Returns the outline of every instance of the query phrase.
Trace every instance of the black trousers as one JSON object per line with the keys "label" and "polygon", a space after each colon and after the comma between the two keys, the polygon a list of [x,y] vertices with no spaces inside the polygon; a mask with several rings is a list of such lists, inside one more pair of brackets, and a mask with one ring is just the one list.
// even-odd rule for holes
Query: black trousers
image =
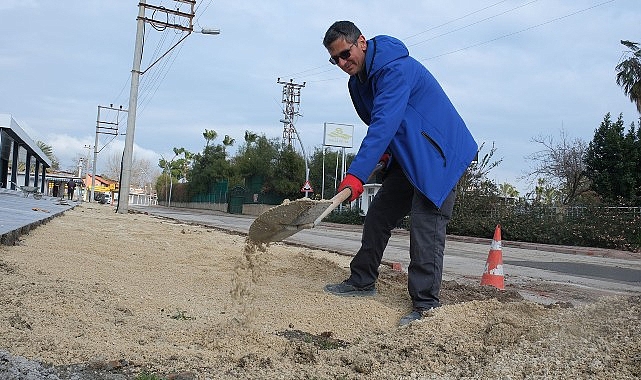
{"label": "black trousers", "polygon": [[442,280],[443,258],[447,225],[451,216],[455,200],[454,189],[439,209],[411,184],[398,164],[393,163],[386,174],[381,187],[368,209],[363,228],[361,247],[350,264],[351,274],[348,282],[359,287],[366,287],[374,284],[379,274],[378,269],[392,231],[406,215],[411,214],[410,233],[410,264],[408,268],[408,291],[415,309],[427,309],[440,306],[439,295]]}

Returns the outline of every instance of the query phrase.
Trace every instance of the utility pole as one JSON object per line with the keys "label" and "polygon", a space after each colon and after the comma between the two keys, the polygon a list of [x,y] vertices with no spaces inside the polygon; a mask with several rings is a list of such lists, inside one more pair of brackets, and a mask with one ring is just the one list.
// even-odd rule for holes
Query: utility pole
{"label": "utility pole", "polygon": [[[137,31],[134,52],[129,103],[129,107],[125,145],[123,153],[117,212],[123,214],[128,213],[128,206],[130,189],[133,153],[135,127],[139,80],[141,76],[191,34],[193,30],[193,19],[195,15],[195,0],[174,0],[177,5],[181,3],[189,5],[189,11],[185,12],[156,5],[146,4],[146,0],[140,0],[137,21]],[[184,36],[155,61],[148,66],[145,70],[141,72],[141,67],[143,48],[144,26],[145,22],[150,23],[154,28],[167,27],[188,33]],[[202,34],[219,34],[219,30],[207,30],[203,29]],[[151,18],[146,17],[146,10],[152,11]],[[188,22],[186,26],[181,24],[175,20]]]}
{"label": "utility pole", "polygon": [[[99,134],[103,134],[117,136],[119,132],[120,116],[120,112],[128,112],[128,110],[122,108],[122,104],[119,108],[114,108],[112,103],[108,106],[98,106],[96,127],[94,149],[94,154],[92,166],[92,173],[91,192],[89,202],[92,202],[94,198],[95,181],[97,156],[102,149],[98,150],[99,138]],[[101,109],[113,111],[117,111],[116,122],[101,120]]]}
{"label": "utility pole", "polygon": [[[279,77],[276,83],[283,85],[282,98],[282,102],[284,106],[283,110],[284,118],[280,120],[284,125],[282,145],[286,144],[291,147],[293,139],[296,137],[300,143],[305,165],[305,180],[304,187],[309,186],[309,167],[308,158],[305,152],[304,146],[294,125],[294,118],[300,115],[299,109],[300,107],[300,91],[305,85],[306,81],[301,84],[294,83],[292,78],[289,82],[282,82]],[[308,197],[309,192],[306,188],[304,192],[306,197]]]}
{"label": "utility pole", "polygon": [[289,82],[282,82],[279,77],[276,83],[283,85],[282,98],[282,102],[284,105],[283,111],[284,117],[281,121],[284,125],[283,136],[283,145],[291,146],[296,134],[297,134],[294,125],[294,120],[295,116],[299,116],[300,100],[300,92],[301,88],[305,87],[305,81],[301,84],[294,83],[292,78]]}

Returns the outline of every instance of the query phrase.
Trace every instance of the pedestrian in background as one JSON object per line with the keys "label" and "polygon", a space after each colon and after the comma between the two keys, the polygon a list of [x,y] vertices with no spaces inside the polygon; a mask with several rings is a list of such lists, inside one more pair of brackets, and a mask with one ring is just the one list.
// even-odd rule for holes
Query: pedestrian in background
{"label": "pedestrian in background", "polygon": [[68,200],[72,200],[76,185],[74,180],[73,179],[69,179],[67,183],[67,198]]}

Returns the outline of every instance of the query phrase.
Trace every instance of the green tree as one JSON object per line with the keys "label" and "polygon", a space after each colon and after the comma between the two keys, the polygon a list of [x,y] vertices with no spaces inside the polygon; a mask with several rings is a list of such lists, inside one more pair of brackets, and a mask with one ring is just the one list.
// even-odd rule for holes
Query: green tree
{"label": "green tree", "polygon": [[[172,148],[177,158],[176,163],[179,169],[178,180],[186,179],[191,168],[192,163],[194,154],[181,147],[182,148]],[[182,155],[182,157],[179,156]]]}
{"label": "green tree", "polygon": [[506,182],[499,185],[498,188],[501,196],[507,198],[518,198],[519,194],[519,192],[513,185]]}
{"label": "green tree", "polygon": [[244,139],[246,143],[250,144],[256,142],[259,136],[257,134],[247,130],[245,132]]}
{"label": "green tree", "polygon": [[59,162],[58,158],[54,154],[52,146],[45,143],[39,140],[35,143],[45,155],[51,162],[52,163],[51,168],[53,170],[59,170]]}
{"label": "green tree", "polygon": [[203,133],[203,137],[205,138],[206,142],[206,146],[209,146],[211,142],[215,140],[216,139],[218,135],[216,131],[212,130],[205,129]]}
{"label": "green tree", "polygon": [[[342,161],[341,163],[342,156],[341,152],[336,150],[326,149],[323,156],[323,148],[317,146],[311,155],[309,164],[310,172],[310,181],[315,191],[315,196],[319,198],[322,194],[326,200],[335,195],[337,186],[340,181]],[[345,155],[346,165],[347,169],[354,157],[353,152]],[[323,171],[324,173],[324,192],[323,189]]]}
{"label": "green tree", "polygon": [[[484,155],[485,142],[479,148],[479,159],[471,163],[457,184],[457,196],[451,221],[448,227],[448,232],[455,234],[468,233],[474,236],[490,236],[496,224],[500,219],[496,218],[492,214],[496,208],[506,204],[499,196],[499,189],[495,182],[489,178],[490,171],[500,165],[502,159],[493,159],[497,149],[494,144]],[[489,218],[490,214],[494,217]]]}
{"label": "green tree", "polygon": [[535,205],[539,205],[554,206],[562,203],[561,199],[562,195],[560,191],[556,187],[548,183],[545,178],[537,178],[537,184],[535,187],[534,194],[530,194],[528,198],[532,199]]}
{"label": "green tree", "polygon": [[301,198],[302,194],[300,191],[305,179],[305,162],[303,156],[297,152],[289,145],[285,145],[278,153],[276,165],[274,169],[274,175],[269,182],[270,182],[274,193],[284,198],[293,199]]}
{"label": "green tree", "polygon": [[227,148],[227,147],[231,146],[235,143],[235,139],[231,138],[229,135],[225,135],[225,136],[222,143],[223,143],[223,150],[226,154]]}
{"label": "green tree", "polygon": [[192,169],[187,173],[187,179],[189,182],[189,190],[191,194],[205,194],[211,191],[214,185],[218,182],[225,180],[229,177],[231,169],[229,162],[226,158],[225,148],[221,143],[217,145],[209,145],[204,148],[203,152],[193,155]]}
{"label": "green tree", "polygon": [[616,79],[617,84],[622,88],[624,92],[636,106],[639,113],[641,113],[641,47],[638,43],[622,40],[621,43],[629,49],[625,54],[622,60],[617,64],[616,69],[617,72]]}
{"label": "green tree", "polygon": [[245,138],[245,143],[239,147],[235,156],[231,161],[235,173],[244,181],[248,179],[263,183],[263,191],[268,191],[271,187],[269,181],[274,175],[274,169],[276,165],[279,149],[279,143],[278,139],[269,139],[264,135],[258,136],[246,131]]}
{"label": "green tree", "polygon": [[634,123],[629,133],[625,134],[623,118],[621,114],[616,122],[612,122],[609,112],[595,132],[593,140],[589,144],[585,157],[586,173],[592,182],[592,188],[606,202],[615,204],[621,201],[638,203],[634,201],[638,190],[638,166],[638,133],[634,130]]}
{"label": "green tree", "polygon": [[173,147],[174,156],[169,161],[162,156],[157,165],[162,169],[162,173],[156,180],[156,190],[159,195],[164,194],[166,200],[168,197],[169,189],[181,179],[186,177],[190,162],[191,153],[182,147],[180,148]]}

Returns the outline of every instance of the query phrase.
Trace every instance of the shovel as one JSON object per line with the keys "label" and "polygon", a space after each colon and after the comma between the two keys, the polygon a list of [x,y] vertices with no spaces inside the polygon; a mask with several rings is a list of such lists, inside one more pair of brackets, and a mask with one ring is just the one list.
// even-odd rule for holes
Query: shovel
{"label": "shovel", "polygon": [[[339,205],[350,197],[351,193],[351,189],[347,188],[341,191],[329,200],[324,200],[316,201],[308,198],[304,198],[293,201],[286,202],[265,211],[254,220],[249,229],[249,239],[255,242],[262,243],[281,241],[303,229],[309,229],[316,226]],[[381,170],[385,166],[384,163],[379,163],[370,176]]]}

